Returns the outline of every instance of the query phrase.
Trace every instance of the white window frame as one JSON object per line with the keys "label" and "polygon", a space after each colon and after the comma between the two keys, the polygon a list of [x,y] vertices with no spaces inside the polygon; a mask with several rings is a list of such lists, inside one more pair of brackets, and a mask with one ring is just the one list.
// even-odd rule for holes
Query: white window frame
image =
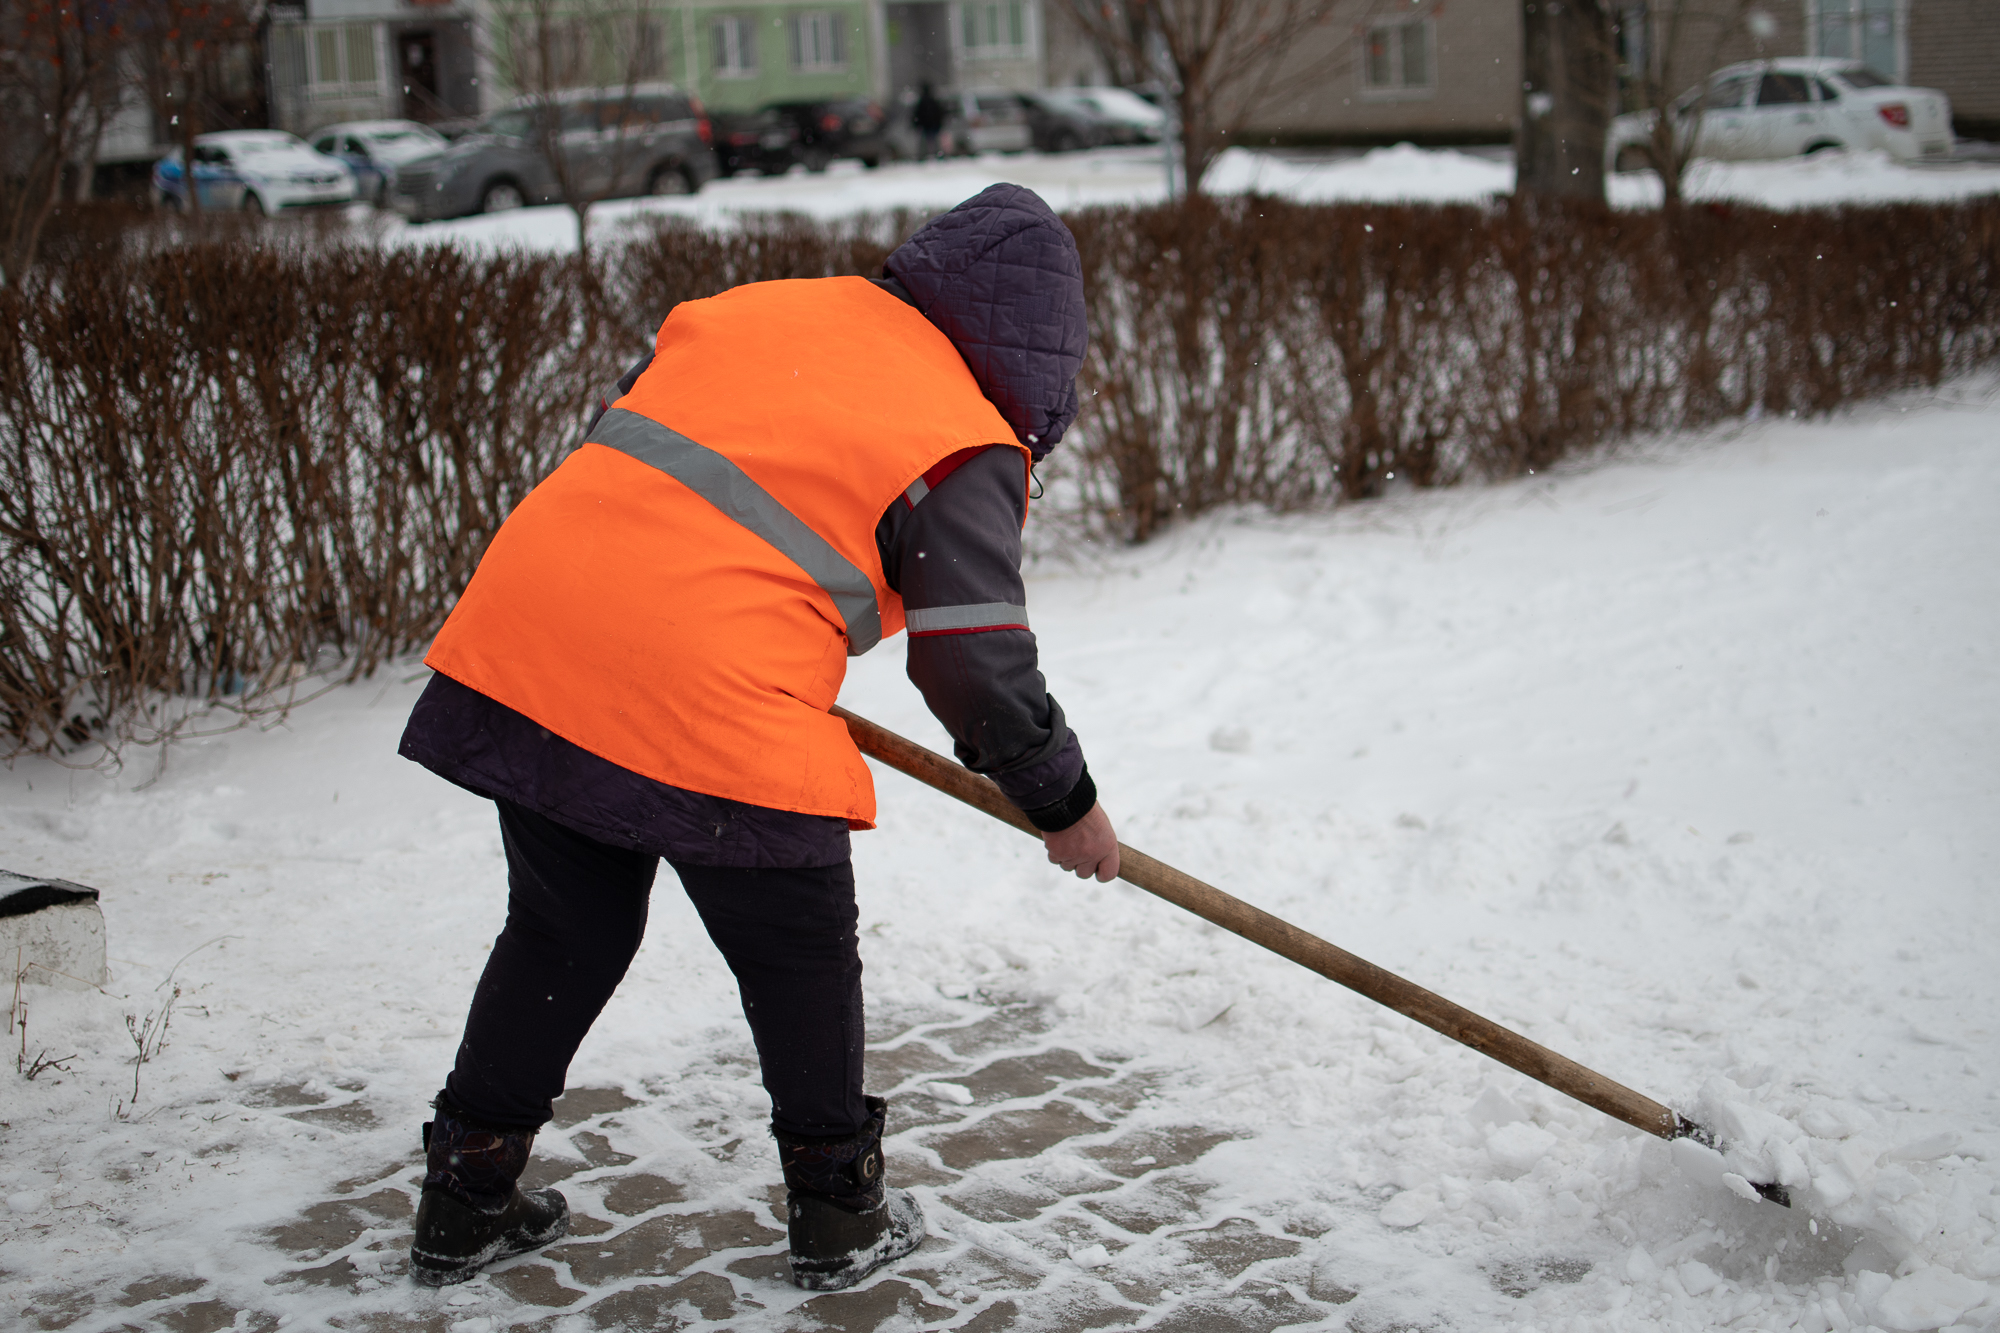
{"label": "white window frame", "polygon": [[[1027,59],[1031,57],[1036,45],[1037,7],[1029,0],[960,0],[950,8],[951,38],[956,52],[971,60]],[[968,41],[968,26],[975,30],[973,34],[983,40]],[[1015,18],[1018,22],[1019,42],[1012,38]]]}
{"label": "white window frame", "polygon": [[[1860,0],[1805,0],[1807,55],[1819,58],[1828,54],[1821,49],[1822,17],[1846,16],[1850,27],[1850,50],[1842,58],[1861,59],[1860,26],[1865,19]],[[1875,71],[1905,86],[1909,79],[1909,48],[1908,37],[1911,0],[1894,0],[1892,14],[1895,69]]]}
{"label": "white window frame", "polygon": [[800,73],[815,74],[844,72],[848,67],[848,14],[838,10],[812,10],[792,13],[787,22],[792,71]]}
{"label": "white window frame", "polygon": [[718,79],[745,79],[757,77],[758,72],[757,32],[758,19],[748,14],[724,14],[710,20],[710,70]]}
{"label": "white window frame", "polygon": [[[1378,19],[1366,22],[1357,65],[1357,75],[1361,96],[1372,101],[1420,100],[1435,98],[1438,79],[1438,49],[1435,20],[1432,16]],[[1426,49],[1427,77],[1424,83],[1410,83],[1405,80],[1403,29],[1422,28]],[[1373,83],[1369,49],[1377,32],[1393,33],[1389,40],[1393,80],[1385,84]]]}
{"label": "white window frame", "polygon": [[[301,30],[304,41],[305,79],[309,96],[317,100],[348,100],[379,95],[383,85],[388,54],[385,49],[383,24],[371,21],[345,21],[307,24]],[[372,55],[373,69],[365,79],[353,78],[352,60],[357,34],[364,29],[366,34],[362,44]],[[323,58],[321,39],[327,35],[333,36],[334,56],[331,70]]]}

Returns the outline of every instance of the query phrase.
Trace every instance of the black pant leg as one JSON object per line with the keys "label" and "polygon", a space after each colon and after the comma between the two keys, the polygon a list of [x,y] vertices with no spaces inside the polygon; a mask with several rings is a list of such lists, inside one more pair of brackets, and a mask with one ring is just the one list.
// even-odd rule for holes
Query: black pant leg
{"label": "black pant leg", "polygon": [[584,1037],[624,975],[643,938],[650,890],[658,865],[657,856],[609,846],[507,801],[498,801],[499,815],[509,870],[509,913],[476,989],[447,1091],[468,1116],[502,1126],[538,1127],[552,1117],[552,1101],[562,1093],[568,1066]]}
{"label": "black pant leg", "polygon": [[807,869],[754,869],[672,865],[735,976],[773,1106],[773,1124],[787,1133],[811,1136],[850,1136],[869,1120],[863,1100],[863,1049],[865,1034],[852,862]]}

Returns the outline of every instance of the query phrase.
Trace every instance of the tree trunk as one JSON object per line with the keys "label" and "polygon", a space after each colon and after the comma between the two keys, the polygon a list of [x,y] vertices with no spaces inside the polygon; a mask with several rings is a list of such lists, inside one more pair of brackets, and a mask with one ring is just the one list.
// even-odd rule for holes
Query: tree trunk
{"label": "tree trunk", "polygon": [[1603,0],[1526,0],[1523,11],[1524,58],[1522,115],[1516,141],[1517,193],[1600,200],[1604,199],[1604,150],[1615,90],[1614,55],[1609,16]]}

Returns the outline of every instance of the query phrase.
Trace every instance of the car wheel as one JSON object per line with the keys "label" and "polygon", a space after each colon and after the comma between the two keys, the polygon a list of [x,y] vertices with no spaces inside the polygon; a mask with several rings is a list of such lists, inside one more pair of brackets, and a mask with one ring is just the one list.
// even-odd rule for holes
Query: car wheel
{"label": "car wheel", "polygon": [[816,174],[825,172],[831,164],[833,154],[825,148],[811,148],[804,153],[803,160],[808,171]]}
{"label": "car wheel", "polygon": [[1840,151],[1844,150],[1844,145],[1834,141],[1819,141],[1807,146],[1804,151],[1804,156],[1811,157],[1828,152]]}
{"label": "car wheel", "polygon": [[881,165],[883,158],[879,155],[864,156],[860,160],[865,168],[869,170],[875,170]]}
{"label": "car wheel", "polygon": [[676,196],[694,193],[693,182],[681,167],[664,166],[656,170],[648,180],[647,194],[654,196]]}
{"label": "car wheel", "polygon": [[1074,133],[1065,130],[1056,137],[1051,147],[1051,151],[1058,153],[1074,152],[1082,148],[1082,143]]}
{"label": "car wheel", "polygon": [[519,187],[511,181],[498,181],[488,185],[481,194],[479,212],[489,214],[516,210],[525,206],[525,199]]}

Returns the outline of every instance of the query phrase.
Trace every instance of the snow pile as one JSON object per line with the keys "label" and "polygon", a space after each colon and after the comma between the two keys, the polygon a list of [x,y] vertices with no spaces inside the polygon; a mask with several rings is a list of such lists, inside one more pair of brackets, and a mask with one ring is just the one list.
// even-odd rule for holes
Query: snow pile
{"label": "snow pile", "polygon": [[[1808,424],[1768,421],[1491,488],[1396,496],[1318,516],[1217,515],[1137,550],[1084,548],[1039,525],[1031,605],[1046,664],[1124,839],[1706,1122],[1729,1142],[1722,1156],[1644,1136],[1123,885],[1078,884],[1047,869],[1036,844],[889,773],[880,777],[883,829],[855,840],[873,1023],[1021,1005],[1046,1025],[1020,1044],[1125,1063],[1148,1081],[1128,1120],[1140,1130],[1198,1126],[1216,1142],[1158,1186],[1161,1206],[1292,1249],[1254,1269],[1339,1312],[1329,1327],[1903,1330],[2000,1327],[2000,976],[1992,966],[2000,644],[2000,393],[1988,380]],[[413,668],[319,700],[280,728],[202,738],[112,776],[29,761],[0,776],[0,864],[102,888],[114,981],[107,994],[30,991],[26,1052],[76,1058],[2,1087],[9,1242],[0,1300],[89,1331],[141,1318],[116,1300],[140,1279],[319,1322],[410,1305],[369,1244],[403,1236],[393,1219],[338,1228],[306,1206],[407,1176],[423,1106],[449,1065],[470,988],[504,912],[504,868],[489,808],[393,756],[420,674]],[[665,871],[644,949],[571,1072],[571,1085],[626,1089],[623,1150],[699,1198],[737,1201],[775,1181],[734,987]],[[1014,1224],[981,1220],[947,1202],[971,1187],[1069,1193],[1103,1169],[1080,1154],[983,1164],[952,1188],[918,1186],[942,1238],[1039,1283],[1188,1299],[1174,1226],[1112,1234],[1080,1206]],[[856,662],[843,703],[941,748],[893,648]],[[932,1066],[896,1086],[896,1115],[936,1118],[969,1107],[969,1077]],[[361,1294],[281,1279],[322,1227],[324,1263],[361,1276]],[[172,1006],[165,1046],[136,1068],[127,1020],[159,1019]],[[1793,1210],[1742,1197],[1746,1180],[1789,1184]],[[743,1141],[733,1166],[697,1149]]]}
{"label": "snow pile", "polygon": [[[1062,155],[1022,154],[887,165],[872,172],[846,161],[819,176],[800,172],[778,178],[738,177],[712,182],[697,195],[680,198],[608,201],[592,210],[593,237],[609,241],[629,226],[663,215],[688,217],[706,226],[726,227],[745,214],[792,212],[823,219],[897,210],[942,211],[996,182],[1011,181],[1033,187],[1058,210],[1161,202],[1167,197],[1164,169],[1157,148],[1123,148]],[[1256,192],[1312,202],[1477,203],[1512,193],[1514,170],[1511,155],[1503,149],[1423,149],[1404,144],[1353,155],[1312,156],[1228,148],[1213,165],[1205,187],[1220,196]],[[1967,162],[1917,168],[1871,153],[1825,153],[1808,160],[1695,163],[1686,182],[1687,198],[1783,208],[1959,199],[2000,193],[2000,165]],[[575,247],[574,218],[566,208],[553,206],[417,226],[390,219],[380,223],[386,244],[453,244],[563,251]],[[1613,176],[1607,195],[1618,208],[1657,208],[1661,194],[1657,176],[1643,172]]]}
{"label": "snow pile", "polygon": [[[1908,165],[1879,150],[1826,152],[1803,158],[1762,161],[1697,161],[1691,165],[1684,180],[1684,196],[1697,201],[1731,201],[1777,209],[1829,207],[1852,203],[1943,202],[1990,195],[2000,190],[2000,168],[1986,161],[1950,161]],[[1662,196],[1659,179],[1652,171],[1614,174],[1606,190],[1611,203],[1620,208],[1658,207]]]}

